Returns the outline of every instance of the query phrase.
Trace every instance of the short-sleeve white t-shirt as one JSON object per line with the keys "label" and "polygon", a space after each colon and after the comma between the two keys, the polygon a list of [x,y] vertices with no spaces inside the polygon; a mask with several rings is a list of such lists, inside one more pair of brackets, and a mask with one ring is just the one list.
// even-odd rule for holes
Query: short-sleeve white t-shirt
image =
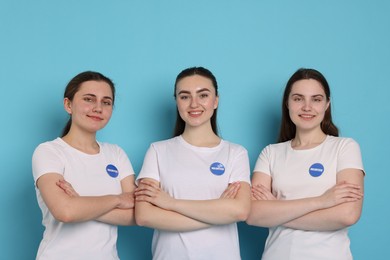
{"label": "short-sleeve white t-shirt", "polygon": [[[289,200],[317,196],[321,195],[327,190],[336,184],[337,173],[344,169],[352,168],[357,169],[364,170],[359,146],[352,138],[346,138],[327,136],[326,140],[321,144],[311,149],[303,150],[294,150],[291,146],[291,141],[269,145],[263,149],[255,165],[254,172],[261,172],[270,175],[272,179],[272,190],[273,194],[277,199],[284,200]],[[347,228],[330,232],[321,232],[298,230],[278,226],[269,229],[269,235],[267,239],[262,259],[267,260],[275,259],[294,260],[330,259],[335,260],[347,260],[352,258]]]}
{"label": "short-sleeve white t-shirt", "polygon": [[[35,149],[32,160],[32,167],[35,184],[38,178],[47,173],[57,173],[62,175],[66,181],[70,182],[80,196],[98,196],[110,194],[119,194],[122,192],[121,187],[121,180],[130,175],[134,174],[132,166],[125,152],[117,145],[99,142],[100,152],[94,155],[86,154],[70,146],[59,137],[53,141],[42,143]],[[43,215],[42,223],[45,228],[44,234],[37,253],[37,259],[41,260],[46,259],[99,259],[103,260],[114,259],[119,259],[117,253],[116,247],[117,235],[117,227],[115,226],[96,221],[90,221],[75,223],[63,223],[56,220],[50,212],[43,200],[38,188],[36,186],[36,192],[38,203]]]}
{"label": "short-sleeve white t-shirt", "polygon": [[[163,189],[173,197],[179,199],[206,200],[219,198],[230,182],[243,181],[250,183],[250,169],[247,151],[242,146],[222,140],[218,146],[211,148],[192,146],[179,136],[168,140],[153,143],[147,152],[141,171],[137,179],[150,178],[157,180]],[[240,259],[239,245],[237,227],[235,223],[227,225],[220,225],[201,230],[185,232],[169,232],[155,229],[152,246],[153,259]]]}

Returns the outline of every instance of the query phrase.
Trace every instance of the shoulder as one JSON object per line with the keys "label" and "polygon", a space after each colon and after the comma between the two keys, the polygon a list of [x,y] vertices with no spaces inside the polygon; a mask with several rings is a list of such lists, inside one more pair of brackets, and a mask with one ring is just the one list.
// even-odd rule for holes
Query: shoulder
{"label": "shoulder", "polygon": [[51,141],[47,141],[40,144],[35,148],[34,154],[39,153],[54,152],[58,152],[64,149],[65,147],[64,143],[61,138],[57,138]]}
{"label": "shoulder", "polygon": [[291,142],[290,140],[288,141],[283,142],[279,143],[269,144],[262,150],[264,151],[268,151],[270,152],[283,150],[289,147],[291,147]]}
{"label": "shoulder", "polygon": [[243,146],[239,144],[235,143],[225,140],[221,140],[222,144],[223,145],[228,147],[231,151],[240,152],[246,152],[247,154],[247,149]]}
{"label": "shoulder", "polygon": [[179,145],[180,142],[179,137],[173,137],[173,138],[157,141],[152,143],[150,146],[156,149],[160,149],[165,148],[171,146],[175,146]]}
{"label": "shoulder", "polygon": [[105,152],[116,154],[118,154],[125,153],[124,149],[122,149],[119,145],[111,143],[103,142],[98,142],[99,145],[101,149]]}
{"label": "shoulder", "polygon": [[342,137],[328,136],[326,142],[330,145],[340,147],[340,148],[345,147],[353,146],[355,147],[359,147],[359,144],[352,138],[346,137]]}

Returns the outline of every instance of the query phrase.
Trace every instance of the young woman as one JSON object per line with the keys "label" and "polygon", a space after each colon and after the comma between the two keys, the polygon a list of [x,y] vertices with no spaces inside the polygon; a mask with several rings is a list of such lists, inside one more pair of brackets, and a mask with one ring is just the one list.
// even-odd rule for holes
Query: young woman
{"label": "young woman", "polygon": [[332,123],[330,97],[330,91],[327,81],[321,73],[312,69],[300,69],[291,76],[285,89],[282,105],[282,120],[279,138],[279,143],[267,146],[261,153],[255,166],[252,182],[252,210],[246,222],[251,225],[269,227],[269,235],[267,239],[262,259],[307,260],[318,259],[346,260],[352,258],[349,246],[350,242],[346,228],[357,222],[361,214],[363,198],[363,183],[364,171],[359,146],[355,141],[349,138],[338,137],[338,128]]}
{"label": "young woman", "polygon": [[119,259],[116,251],[117,229],[116,225],[134,225],[134,172],[126,153],[116,145],[98,142],[96,138],[96,132],[104,127],[109,121],[113,111],[115,89],[111,80],[100,73],[88,71],[77,75],[67,85],[64,95],[64,107],[70,118],[61,138],[40,144],[33,153],[32,164],[33,174],[36,186],[37,199],[43,215],[43,223],[45,230],[37,255],[37,259]]}
{"label": "young woman", "polygon": [[236,222],[246,220],[250,209],[250,172],[247,151],[241,146],[223,140],[218,136],[216,124],[217,109],[219,100],[217,83],[213,74],[207,69],[200,67],[184,69],[176,78],[174,95],[176,99],[177,111],[177,119],[173,139],[153,143],[147,152],[141,171],[137,179],[138,187],[135,192],[136,198],[136,221],[138,225],[150,227],[155,229],[152,246],[153,259],[240,259],[239,244]]}

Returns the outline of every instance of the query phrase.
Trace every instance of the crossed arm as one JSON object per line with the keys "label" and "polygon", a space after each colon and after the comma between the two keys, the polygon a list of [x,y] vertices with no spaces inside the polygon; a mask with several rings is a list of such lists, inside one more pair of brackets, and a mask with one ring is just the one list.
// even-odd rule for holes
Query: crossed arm
{"label": "crossed arm", "polygon": [[180,232],[196,230],[206,228],[215,225],[220,225],[233,223],[239,221],[245,221],[250,211],[250,187],[248,183],[244,182],[236,182],[229,185],[220,198],[208,200],[188,200],[174,199],[161,189],[159,183],[152,179],[146,178],[141,180],[139,185],[135,192],[136,198],[136,210],[135,212],[137,225],[145,226],[157,229]]}
{"label": "crossed arm", "polygon": [[262,226],[264,227],[283,226],[295,229],[318,231],[327,231],[336,230],[347,227],[354,224],[359,220],[361,213],[363,200],[364,186],[363,182],[364,176],[363,171],[356,169],[345,169],[337,174],[337,184],[328,190],[320,196],[293,200],[278,200],[271,194],[271,177],[261,172],[255,172],[252,181],[252,209],[247,221],[248,225]]}
{"label": "crossed arm", "polygon": [[135,223],[134,218],[134,196],[133,192],[135,188],[133,176],[128,176],[121,181],[122,194],[116,195],[92,196],[79,196],[70,184],[63,179],[63,176],[57,173],[46,173],[38,179],[36,184],[40,191],[42,197],[49,210],[55,218],[59,221],[68,223],[73,222],[79,222],[95,220],[114,225],[132,225]]}

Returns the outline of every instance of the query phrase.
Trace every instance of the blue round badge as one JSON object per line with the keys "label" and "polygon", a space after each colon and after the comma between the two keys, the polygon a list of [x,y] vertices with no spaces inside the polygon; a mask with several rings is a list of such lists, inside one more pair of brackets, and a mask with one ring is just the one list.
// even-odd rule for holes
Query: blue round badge
{"label": "blue round badge", "polygon": [[320,163],[314,163],[314,164],[310,166],[309,171],[310,175],[313,177],[318,177],[322,175],[324,171],[324,166]]}
{"label": "blue round badge", "polygon": [[218,162],[213,162],[215,163],[212,163],[210,167],[210,171],[215,175],[221,176],[220,175],[224,174],[225,170],[225,168],[223,164]]}
{"label": "blue round badge", "polygon": [[108,174],[110,176],[114,178],[115,178],[119,175],[119,171],[118,170],[114,165],[110,164],[109,163],[106,167],[106,171]]}

